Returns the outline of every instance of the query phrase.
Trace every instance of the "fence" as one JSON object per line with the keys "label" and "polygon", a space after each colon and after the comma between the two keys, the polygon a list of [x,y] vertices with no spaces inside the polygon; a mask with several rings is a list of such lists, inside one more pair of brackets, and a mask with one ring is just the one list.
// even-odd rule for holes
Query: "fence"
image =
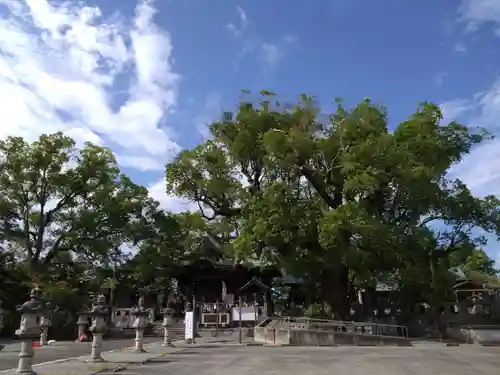
{"label": "fence", "polygon": [[322,331],[345,332],[374,336],[387,336],[408,338],[408,331],[406,326],[401,325],[385,324],[366,322],[343,321],[320,319],[315,319],[303,317],[273,317],[263,320],[258,326],[263,327],[271,323],[276,327]]}
{"label": "fence", "polygon": [[241,308],[236,304],[229,306],[225,304],[209,303],[204,303],[196,302],[196,313],[199,325],[204,328],[223,328],[236,327],[242,325],[246,327],[252,327],[258,324],[263,315],[262,308],[257,305],[241,306]]}

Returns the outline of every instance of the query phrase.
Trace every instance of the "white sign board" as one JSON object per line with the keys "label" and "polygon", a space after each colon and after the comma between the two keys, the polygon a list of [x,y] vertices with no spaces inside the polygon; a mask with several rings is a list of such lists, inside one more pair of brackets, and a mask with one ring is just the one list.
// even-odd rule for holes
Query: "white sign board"
{"label": "white sign board", "polygon": [[[242,307],[241,310],[241,321],[256,321],[256,318],[258,318],[258,312],[255,307],[251,306],[253,307]],[[240,311],[239,307],[233,307],[232,310],[232,320],[235,321],[239,321],[240,319]]]}
{"label": "white sign board", "polygon": [[190,312],[185,312],[185,339],[188,340],[193,340],[194,338],[194,315],[193,311],[188,311]]}

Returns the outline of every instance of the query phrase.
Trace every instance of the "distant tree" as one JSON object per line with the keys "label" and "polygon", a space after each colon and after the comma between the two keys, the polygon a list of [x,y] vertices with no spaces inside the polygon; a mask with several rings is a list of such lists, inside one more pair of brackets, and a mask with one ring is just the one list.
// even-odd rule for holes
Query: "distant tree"
{"label": "distant tree", "polygon": [[[51,264],[63,260],[69,265],[76,259],[86,259],[95,263],[120,255],[120,246],[141,232],[135,226],[140,223],[146,206],[153,204],[145,188],[136,185],[127,177],[121,174],[114,157],[109,149],[88,143],[80,150],[76,149],[74,141],[60,133],[43,135],[31,144],[19,137],[10,137],[0,142],[0,217],[2,246],[13,254],[31,276],[47,273]],[[65,258],[64,253],[72,254]]]}
{"label": "distant tree", "polygon": [[462,247],[452,254],[450,258],[450,262],[452,266],[459,267],[463,270],[466,274],[472,271],[478,272],[485,275],[489,275],[494,276],[498,274],[499,270],[495,268],[495,261],[489,257],[487,253],[482,249],[477,247],[471,249],[466,247]]}

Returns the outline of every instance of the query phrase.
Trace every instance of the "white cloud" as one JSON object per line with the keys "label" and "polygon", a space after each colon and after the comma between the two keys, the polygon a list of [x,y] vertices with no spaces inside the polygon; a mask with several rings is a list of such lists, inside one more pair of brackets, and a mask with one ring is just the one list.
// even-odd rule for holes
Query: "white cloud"
{"label": "white cloud", "polygon": [[148,187],[149,194],[160,203],[161,207],[170,211],[173,212],[198,211],[198,206],[196,203],[188,201],[184,199],[169,195],[166,192],[166,186],[165,181],[166,180],[162,179]]}
{"label": "white cloud", "polygon": [[275,65],[282,58],[283,54],[283,53],[279,46],[275,44],[269,43],[263,43],[262,46],[262,55],[264,62],[268,65]]}
{"label": "white cloud", "polygon": [[118,13],[108,17],[97,7],[84,5],[81,1],[15,0],[0,0],[4,8],[0,14],[0,132],[0,139],[14,134],[32,140],[42,133],[50,133],[61,130],[75,138],[79,145],[87,140],[112,147],[117,150],[124,165],[142,170],[159,168],[157,164],[145,161],[160,160],[162,164],[180,148],[164,127],[164,121],[176,103],[179,75],[174,72],[171,62],[172,44],[168,33],[155,24],[153,18],[155,12],[152,1],[139,1],[133,18],[129,19]]}
{"label": "white cloud", "polygon": [[467,99],[456,99],[441,104],[440,107],[443,114],[444,120],[446,122],[456,120],[465,114],[474,109],[475,105],[475,102]]}
{"label": "white cloud", "polygon": [[261,57],[267,69],[275,67],[278,63],[282,61],[286,55],[290,52],[291,47],[298,42],[298,38],[292,35],[287,35],[277,42],[273,43],[268,42],[262,43],[261,48]]}
{"label": "white cloud", "polygon": [[211,134],[210,133],[209,126],[212,122],[220,119],[223,111],[222,103],[222,99],[220,95],[216,93],[212,93],[206,96],[202,110],[199,115],[195,119],[196,124],[199,132],[203,140],[210,138]]}
{"label": "white cloud", "polygon": [[[477,147],[458,165],[453,167],[450,172],[464,181],[475,194],[482,196],[491,194],[500,196],[500,141],[498,138],[482,144]],[[473,126],[482,126],[495,136],[500,136],[500,125],[498,121],[500,114],[500,78],[497,78],[488,90],[478,93],[467,99],[456,100],[443,104],[444,114],[451,118],[455,117]],[[459,21],[465,23],[467,32],[473,32],[483,26],[489,26],[495,35],[500,37],[500,0],[462,0],[458,9]],[[497,241],[491,236],[489,244],[486,248],[487,252],[496,261],[497,267],[500,263],[500,252]],[[456,51],[461,52],[461,48],[454,47]]]}
{"label": "white cloud", "polygon": [[442,85],[446,78],[447,78],[451,75],[449,74],[451,73],[443,71],[436,74],[433,78],[433,84],[435,87],[439,87],[442,86]]}
{"label": "white cloud", "polygon": [[83,147],[85,142],[90,142],[94,144],[102,146],[104,143],[103,139],[95,133],[90,130],[91,129],[79,127],[74,127],[67,130],[63,133],[68,136],[74,139],[76,144],[76,147],[81,148]]}
{"label": "white cloud", "polygon": [[165,165],[164,161],[145,156],[117,155],[117,160],[120,165],[126,167],[135,169],[143,172],[150,171],[161,171],[165,169]]}
{"label": "white cloud", "polygon": [[[460,178],[468,185],[475,194],[483,196],[490,194],[500,195],[500,139],[495,139],[479,145],[468,155],[464,159],[461,163],[452,168],[451,174]],[[494,135],[500,135],[500,123],[497,122],[500,117],[500,78],[487,91],[476,94],[468,99],[463,99],[455,100],[442,104],[441,107],[447,121],[455,119],[461,120],[468,125],[473,126],[483,127]]]}
{"label": "white cloud", "polygon": [[241,44],[241,48],[237,54],[236,59],[236,65],[238,60],[242,59],[246,56],[251,54],[257,57],[263,63],[266,70],[275,66],[278,62],[282,61],[284,57],[289,51],[289,47],[297,43],[299,39],[293,35],[287,35],[275,42],[264,40],[256,33],[249,28],[250,22],[246,12],[239,6],[236,7],[239,18],[237,23],[229,23],[227,27],[230,36]]}
{"label": "white cloud", "polygon": [[454,50],[457,52],[461,53],[465,53],[467,52],[467,48],[465,44],[463,43],[457,42],[454,46]]}
{"label": "white cloud", "polygon": [[296,43],[300,40],[294,35],[287,35],[283,38],[283,42],[289,44]]}
{"label": "white cloud", "polygon": [[245,32],[247,28],[249,21],[248,23],[248,18],[246,12],[239,6],[236,7],[238,13],[239,19],[238,25],[234,23],[229,23],[227,26],[229,32],[232,37],[237,38],[241,38]]}
{"label": "white cloud", "polygon": [[492,24],[497,30],[500,25],[500,2],[497,0],[462,0],[458,9],[459,16],[459,20],[466,23],[468,31],[474,31],[483,24]]}

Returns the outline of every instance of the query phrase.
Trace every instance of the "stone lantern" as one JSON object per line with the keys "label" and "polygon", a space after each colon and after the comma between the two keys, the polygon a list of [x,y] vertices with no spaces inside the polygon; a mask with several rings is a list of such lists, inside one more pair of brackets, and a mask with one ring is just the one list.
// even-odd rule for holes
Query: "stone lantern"
{"label": "stone lantern", "polygon": [[97,301],[88,315],[92,318],[92,324],[89,331],[93,333],[92,347],[90,361],[95,362],[100,362],[104,360],[102,357],[102,347],[103,335],[106,329],[106,318],[109,314],[108,308],[106,304],[106,299],[104,295],[100,294],[97,299]]}
{"label": "stone lantern", "polygon": [[24,303],[18,310],[21,314],[21,320],[19,329],[17,329],[15,333],[21,341],[21,348],[19,356],[19,362],[17,372],[19,374],[32,375],[36,375],[36,372],[32,369],[34,352],[33,349],[33,341],[39,338],[40,334],[40,326],[39,322],[40,318],[43,314],[44,307],[41,301],[41,290],[36,286],[30,293],[30,300]]}
{"label": "stone lantern", "polygon": [[162,345],[164,347],[169,347],[173,346],[170,333],[170,329],[169,329],[173,323],[173,315],[174,311],[172,308],[168,307],[163,310],[163,321],[162,325],[164,329],[164,341]]}
{"label": "stone lantern", "polygon": [[41,317],[40,322],[41,331],[40,338],[40,346],[43,346],[48,345],[48,331],[51,326],[52,326],[51,317],[51,312],[48,306],[46,306]]}
{"label": "stone lantern", "polygon": [[147,318],[148,312],[144,305],[144,298],[141,296],[138,301],[138,306],[132,309],[131,313],[133,321],[132,328],[135,328],[136,334],[135,341],[135,345],[134,352],[139,353],[145,352],[143,347],[144,343],[143,339],[144,337],[144,331],[148,324]]}
{"label": "stone lantern", "polygon": [[78,328],[77,339],[76,341],[79,342],[81,341],[81,338],[86,336],[86,329],[89,323],[89,311],[85,312],[82,312],[78,313],[78,319],[76,323]]}

